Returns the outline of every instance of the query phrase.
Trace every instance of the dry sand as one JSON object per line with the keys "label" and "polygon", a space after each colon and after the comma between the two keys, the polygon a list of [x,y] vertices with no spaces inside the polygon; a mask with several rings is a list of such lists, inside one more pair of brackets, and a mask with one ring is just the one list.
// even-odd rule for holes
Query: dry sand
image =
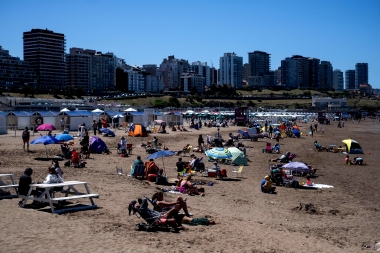
{"label": "dry sand", "polygon": [[[238,181],[220,181],[213,178],[194,177],[195,182],[200,180],[214,182],[214,186],[206,186],[206,196],[187,196],[187,202],[191,213],[198,217],[210,217],[216,220],[217,226],[207,226],[189,227],[179,233],[167,232],[143,232],[135,230],[135,224],[143,221],[135,216],[128,216],[127,205],[131,200],[143,195],[151,196],[159,186],[149,182],[127,177],[130,168],[137,155],[141,155],[145,161],[148,155],[143,148],[137,146],[154,137],[127,137],[127,142],[134,144],[133,155],[127,158],[122,158],[116,154],[115,145],[125,133],[121,130],[116,131],[116,138],[102,138],[114,152],[110,155],[92,154],[85,168],[71,168],[63,167],[65,180],[88,181],[91,192],[100,194],[99,199],[95,199],[98,209],[75,212],[59,215],[30,208],[19,208],[17,204],[20,199],[10,199],[0,200],[1,233],[0,242],[1,252],[353,252],[372,251],[376,242],[380,240],[379,220],[380,216],[379,171],[378,163],[379,151],[380,123],[366,120],[359,123],[346,122],[345,128],[337,128],[336,123],[323,127],[325,132],[296,139],[290,138],[280,140],[282,152],[290,151],[298,154],[295,160],[313,165],[319,169],[313,182],[333,185],[334,189],[308,190],[277,187],[278,194],[273,195],[260,193],[260,181],[269,171],[269,159],[277,156],[260,152],[268,140],[275,144],[274,140],[264,139],[257,142],[245,141],[248,156],[251,161],[243,170],[243,178]],[[22,151],[21,131],[17,131],[18,137],[13,137],[14,133],[0,136],[0,173],[14,173],[17,181],[26,167],[34,168],[33,181],[44,180],[49,162],[33,160],[37,157],[45,157],[45,148],[41,145],[30,145],[34,154]],[[317,152],[313,145],[314,140],[325,146],[332,144],[342,145],[341,139],[352,138],[360,143],[366,154],[362,156],[367,166],[348,166],[344,164],[345,155],[340,153]],[[169,131],[169,134],[156,134],[160,142],[174,150],[179,150],[187,143],[196,145],[198,135],[215,134],[216,128],[204,128],[186,133]],[[175,164],[178,156],[165,158],[165,165],[168,176],[173,179],[176,175]],[[237,134],[238,127],[220,128],[224,138],[230,132]],[[60,152],[59,145],[48,145],[50,156]],[[232,166],[221,165],[227,170],[229,177],[234,178]],[[116,166],[123,167],[124,175],[116,175]],[[312,206],[308,211],[299,210],[299,204]],[[165,193],[166,200],[173,200],[178,195]],[[300,124],[303,133],[308,132],[309,124]],[[213,165],[204,158],[207,167]],[[161,167],[161,159],[156,162]]]}

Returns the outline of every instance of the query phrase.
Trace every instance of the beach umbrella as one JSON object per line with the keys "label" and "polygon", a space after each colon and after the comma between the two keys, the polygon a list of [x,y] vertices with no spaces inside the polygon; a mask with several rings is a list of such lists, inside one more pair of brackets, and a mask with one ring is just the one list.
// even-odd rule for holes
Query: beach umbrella
{"label": "beach umbrella", "polygon": [[96,108],[98,109],[96,109],[91,112],[96,113],[103,113],[104,111],[100,109]]}
{"label": "beach umbrella", "polygon": [[64,109],[60,110],[60,112],[66,112],[70,111],[70,110],[66,108],[62,108]]}
{"label": "beach umbrella", "polygon": [[55,130],[57,129],[53,126],[55,125],[49,124],[45,123],[47,124],[42,124],[38,127],[37,128],[36,130],[39,131],[44,131]]}
{"label": "beach umbrella", "polygon": [[74,137],[72,135],[68,134],[59,134],[54,137],[59,141],[63,141],[74,140]]}
{"label": "beach umbrella", "polygon": [[100,128],[99,130],[104,133],[112,137],[116,137],[115,136],[114,132],[107,128]]}
{"label": "beach umbrella", "polygon": [[232,162],[236,164],[237,165],[247,165],[247,162],[248,160],[244,154],[241,150],[235,147],[231,147],[227,149],[231,152],[232,156],[231,158]]}
{"label": "beach umbrella", "polygon": [[128,112],[133,112],[138,111],[132,108],[129,108],[123,111]]}
{"label": "beach umbrella", "polygon": [[347,148],[347,153],[352,154],[364,154],[364,152],[358,142],[352,139],[346,139],[341,141],[346,144]]}
{"label": "beach umbrella", "polygon": [[120,114],[117,114],[112,117],[113,118],[123,118],[124,116]]}
{"label": "beach umbrella", "polygon": [[171,156],[177,153],[174,152],[169,150],[162,150],[158,151],[154,153],[147,157],[147,160],[160,158],[161,156],[163,164],[163,168],[164,176],[166,176],[166,172],[164,163],[164,159],[162,158],[169,156]]}
{"label": "beach umbrella", "polygon": [[216,147],[216,148],[211,149],[206,151],[205,155],[215,159],[226,159],[232,157],[232,155],[230,151],[228,149]]}
{"label": "beach umbrella", "polygon": [[312,172],[310,168],[305,164],[301,162],[291,162],[282,166],[282,168],[290,170],[293,172],[311,173]]}
{"label": "beach umbrella", "polygon": [[43,144],[45,147],[46,151],[46,155],[48,158],[48,153],[46,145],[53,144],[55,144],[59,142],[55,137],[46,135],[48,136],[43,136],[39,137],[36,139],[30,142],[30,144],[34,145],[35,144]]}

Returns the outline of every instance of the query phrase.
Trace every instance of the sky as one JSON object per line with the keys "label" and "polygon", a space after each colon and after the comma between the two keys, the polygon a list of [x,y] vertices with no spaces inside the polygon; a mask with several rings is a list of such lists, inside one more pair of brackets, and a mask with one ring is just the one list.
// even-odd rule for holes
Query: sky
{"label": "sky", "polygon": [[375,88],[380,88],[380,0],[237,0],[233,1],[221,0],[193,0],[189,1],[173,0],[158,1],[154,0],[32,0],[0,0],[0,46],[9,51],[10,55],[23,58],[23,32],[39,28],[65,34],[66,42],[66,53],[73,47],[96,50],[103,53],[110,52],[123,59],[130,65],[159,64],[170,55],[193,62],[197,61],[206,62],[210,66],[219,67],[219,58],[228,52],[234,52],[243,58],[243,63],[248,63],[248,53],[257,50],[271,54],[271,69],[274,70],[281,66],[281,60],[294,55],[317,58],[323,61],[329,61],[335,69],[346,70],[355,69],[355,63],[368,63],[369,73],[369,83]]}

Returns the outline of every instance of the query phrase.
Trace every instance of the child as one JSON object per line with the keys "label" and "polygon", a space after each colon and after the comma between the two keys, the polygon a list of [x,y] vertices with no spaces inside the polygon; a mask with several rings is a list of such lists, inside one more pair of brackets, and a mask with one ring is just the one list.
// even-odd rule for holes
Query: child
{"label": "child", "polygon": [[346,155],[345,162],[346,165],[350,165],[351,163],[351,161],[349,159],[349,155]]}
{"label": "child", "polygon": [[308,186],[312,186],[313,184],[311,180],[311,176],[308,174],[306,177],[307,181],[306,179],[306,185]]}

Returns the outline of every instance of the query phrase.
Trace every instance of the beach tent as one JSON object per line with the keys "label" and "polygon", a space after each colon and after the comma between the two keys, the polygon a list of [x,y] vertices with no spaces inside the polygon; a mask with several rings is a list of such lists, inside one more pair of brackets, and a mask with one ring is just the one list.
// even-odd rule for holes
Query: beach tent
{"label": "beach tent", "polygon": [[0,112],[0,134],[7,134],[7,117],[8,113],[6,112]]}
{"label": "beach tent", "polygon": [[236,164],[237,165],[247,165],[248,160],[242,151],[235,147],[230,147],[227,149],[231,152],[232,156],[231,158],[232,162]]}
{"label": "beach tent", "polygon": [[90,143],[90,148],[91,152],[98,153],[102,153],[104,149],[104,147],[108,147],[107,146],[102,139],[98,138],[100,137],[92,136]]}
{"label": "beach tent", "polygon": [[346,149],[347,153],[352,154],[364,154],[364,153],[361,147],[358,142],[352,139],[346,139],[341,141],[346,144]]}
{"label": "beach tent", "polygon": [[144,137],[148,136],[147,132],[144,126],[143,126],[139,124],[135,124],[131,126],[129,130],[129,136],[138,137],[136,136]]}

